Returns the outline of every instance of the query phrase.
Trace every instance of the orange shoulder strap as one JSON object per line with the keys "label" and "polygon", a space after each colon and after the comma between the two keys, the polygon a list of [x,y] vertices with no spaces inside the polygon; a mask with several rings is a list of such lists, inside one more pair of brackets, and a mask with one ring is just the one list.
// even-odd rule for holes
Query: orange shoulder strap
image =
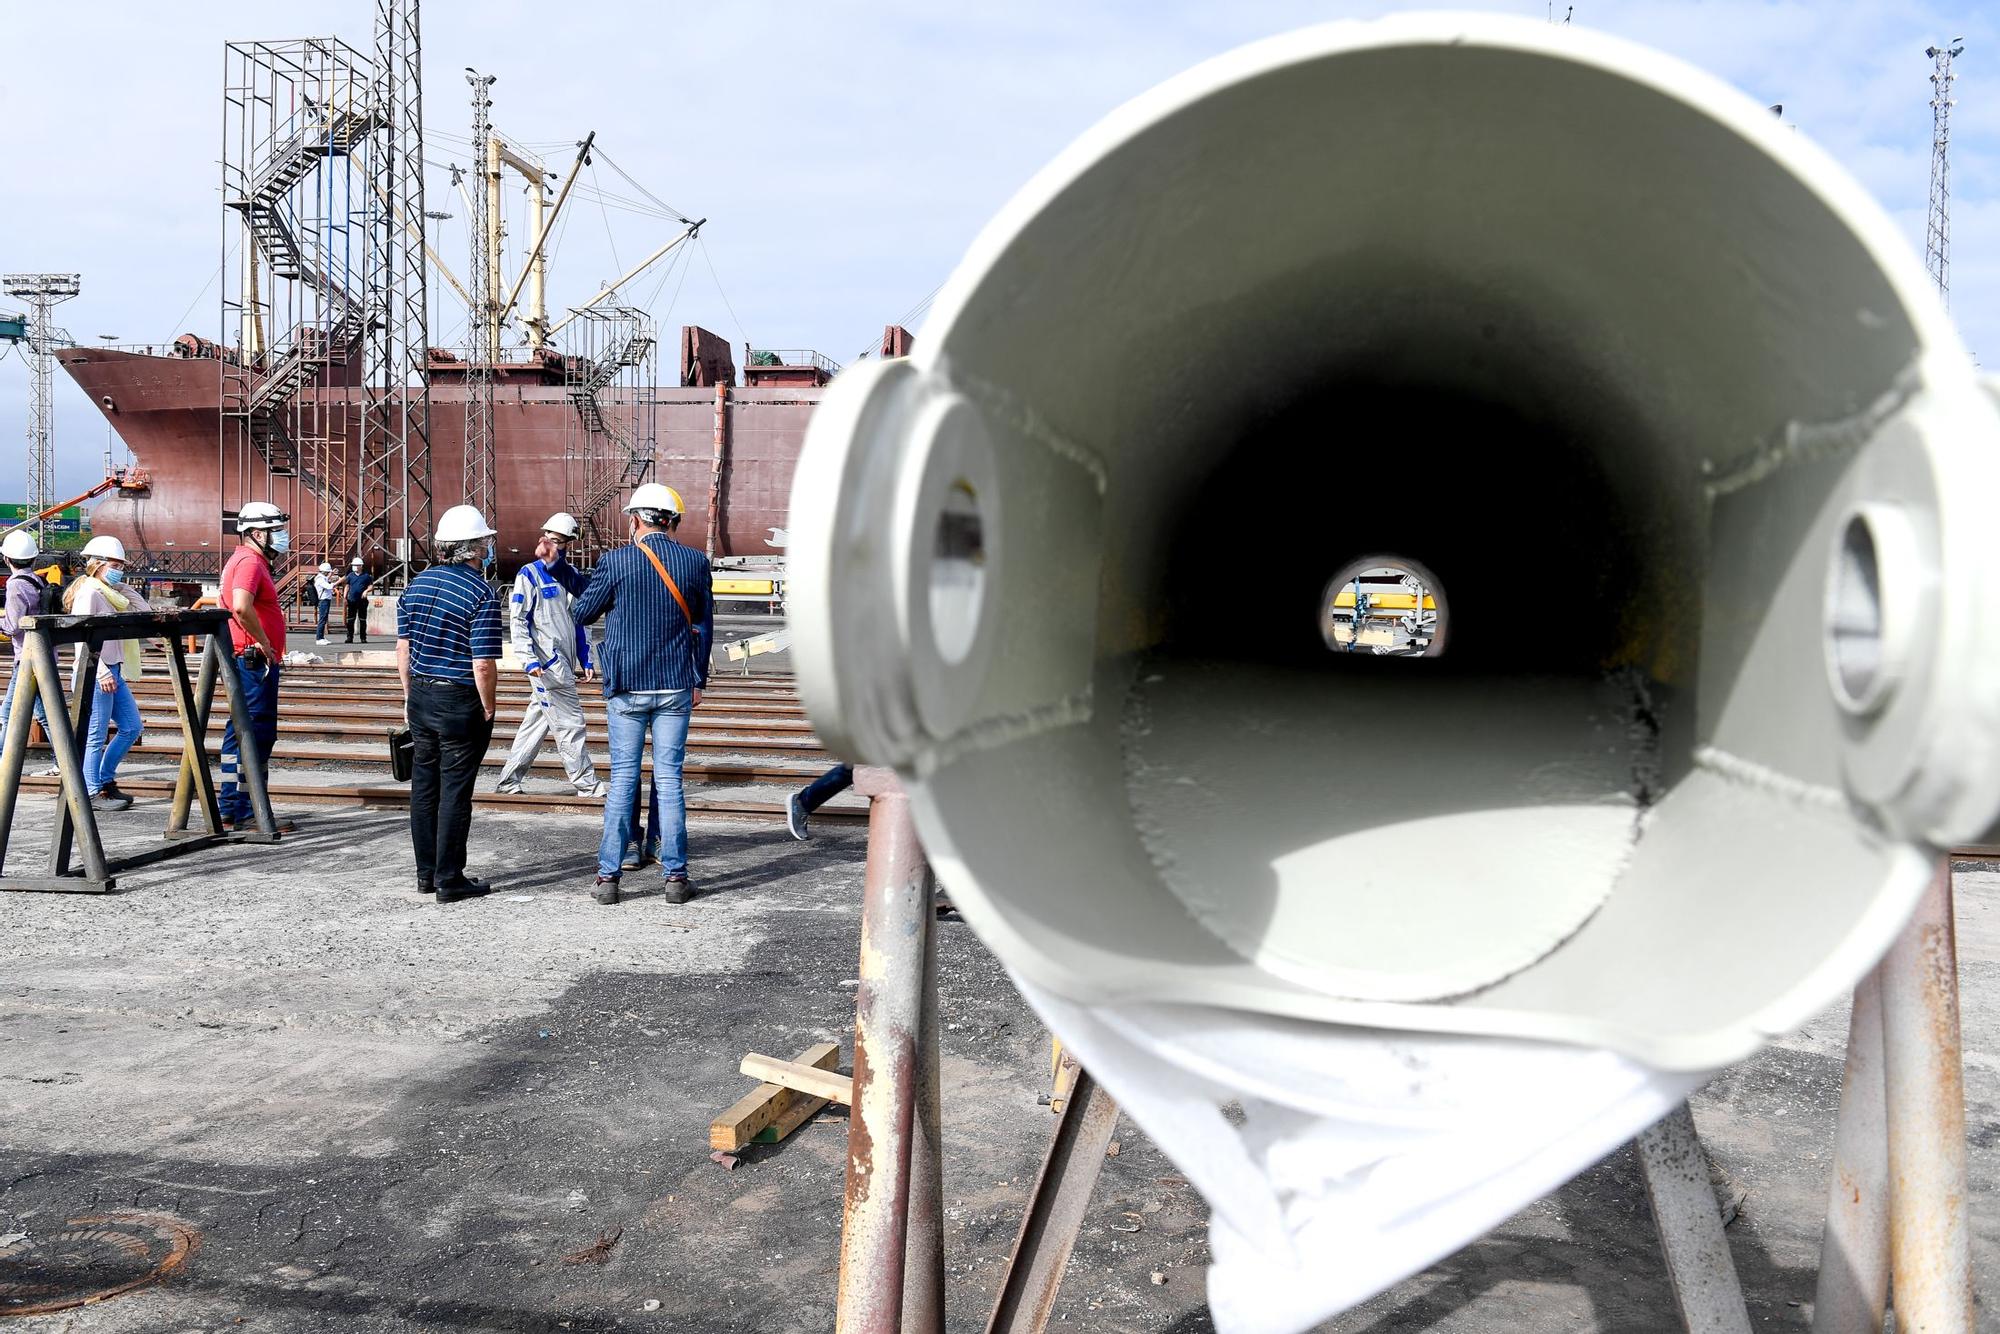
{"label": "orange shoulder strap", "polygon": [[688,622],[689,626],[693,629],[693,620],[688,602],[660,559],[641,538],[635,543],[653,565]]}

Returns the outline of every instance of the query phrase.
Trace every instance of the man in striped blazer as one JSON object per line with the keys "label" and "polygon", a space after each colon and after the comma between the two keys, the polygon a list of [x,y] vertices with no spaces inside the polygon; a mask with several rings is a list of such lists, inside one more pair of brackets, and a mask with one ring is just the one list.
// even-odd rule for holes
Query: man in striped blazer
{"label": "man in striped blazer", "polygon": [[604,554],[573,611],[578,625],[606,622],[599,665],[606,702],[611,772],[593,896],[601,904],[619,903],[622,862],[634,830],[642,754],[648,736],[652,739],[654,777],[660,800],[660,858],[666,901],[682,904],[690,897],[682,772],[692,707],[701,703],[714,632],[710,568],[706,557],[671,538],[685,509],[677,491],[655,482],[639,486],[625,506],[631,544]]}

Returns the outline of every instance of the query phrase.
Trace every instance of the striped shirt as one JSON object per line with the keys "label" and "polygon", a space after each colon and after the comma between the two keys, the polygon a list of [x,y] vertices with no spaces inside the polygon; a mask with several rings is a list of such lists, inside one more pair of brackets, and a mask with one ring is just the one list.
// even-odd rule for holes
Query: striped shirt
{"label": "striped shirt", "polygon": [[500,603],[490,587],[466,564],[435,565],[413,578],[397,604],[397,638],[409,641],[412,676],[471,683],[473,660],[498,660],[502,651]]}
{"label": "striped shirt", "polygon": [[604,695],[699,688],[707,684],[709,650],[714,641],[710,567],[706,557],[661,533],[648,533],[643,539],[675,581],[696,621],[692,627],[650,560],[632,544],[615,548],[597,562],[590,582],[574,607],[575,620],[582,626],[605,620],[604,640],[599,655]]}

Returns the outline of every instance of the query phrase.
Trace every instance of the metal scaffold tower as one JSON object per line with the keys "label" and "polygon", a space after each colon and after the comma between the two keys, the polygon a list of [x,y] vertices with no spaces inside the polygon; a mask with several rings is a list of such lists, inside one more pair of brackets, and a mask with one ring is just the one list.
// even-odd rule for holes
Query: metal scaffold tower
{"label": "metal scaffold tower", "polygon": [[225,513],[251,498],[272,500],[293,515],[293,563],[301,569],[353,547],[357,531],[354,403],[351,390],[363,380],[363,338],[384,313],[366,272],[370,242],[385,211],[377,201],[365,158],[389,113],[374,98],[370,61],[336,38],[283,41],[229,43],[225,48],[223,199],[229,215],[223,242],[222,325],[236,346],[221,357],[220,477]]}
{"label": "metal scaffold tower", "polygon": [[490,127],[491,88],[496,79],[468,69],[466,77],[472,89],[473,122],[472,147],[475,180],[470,191],[472,252],[469,267],[469,355],[464,377],[464,500],[490,519],[494,516],[497,461],[493,422],[493,368],[499,352],[500,174],[499,145]]}
{"label": "metal scaffold tower", "polygon": [[[51,313],[55,306],[80,294],[80,274],[21,273],[0,275],[0,290],[29,303],[29,317],[25,341],[31,376],[31,404],[27,436],[28,442],[27,513],[34,514],[48,508],[53,499],[54,348],[70,343],[68,334],[53,327]],[[40,538],[42,526],[38,521],[34,528]]]}
{"label": "metal scaffold tower", "polygon": [[367,325],[365,363],[370,380],[360,420],[358,542],[365,559],[379,555],[391,580],[427,563],[427,545],[433,525],[431,470],[427,275],[422,228],[425,211],[421,75],[422,56],[418,0],[378,0],[371,106],[377,109],[379,128],[368,155],[371,194],[378,205],[368,236],[366,290],[380,314]]}
{"label": "metal scaffold tower", "polygon": [[1953,60],[1964,51],[1963,38],[1953,37],[1948,43],[1926,47],[1926,55],[1933,59],[1932,86],[1933,132],[1926,244],[1926,258],[1930,275],[1940,294],[1948,300],[1949,288],[1949,124],[1954,79]]}
{"label": "metal scaffold tower", "polygon": [[607,522],[610,503],[650,477],[657,453],[657,342],[651,317],[643,310],[625,306],[598,306],[576,311],[565,368],[565,392],[576,411],[575,427],[565,439],[565,506],[583,526],[580,554],[589,558],[622,540],[622,530]]}

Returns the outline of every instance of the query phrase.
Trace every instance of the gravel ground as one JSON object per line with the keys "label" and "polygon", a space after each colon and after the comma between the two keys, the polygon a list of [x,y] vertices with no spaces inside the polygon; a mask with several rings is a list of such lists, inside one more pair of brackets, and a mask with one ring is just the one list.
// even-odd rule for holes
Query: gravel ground
{"label": "gravel ground", "polygon": [[[23,1330],[826,1330],[831,1328],[846,1122],[832,1113],[727,1171],[707,1157],[706,1122],[750,1087],[735,1067],[747,1050],[787,1056],[817,1040],[850,1038],[863,842],[859,827],[830,825],[803,846],[772,826],[698,821],[692,834],[699,899],[669,906],[641,873],[629,903],[602,909],[586,898],[596,822],[586,815],[476,814],[474,868],[497,876],[494,897],[441,908],[415,894],[403,820],[391,811],[305,811],[302,832],[275,848],[229,847],[131,873],[113,897],[9,895],[0,1012],[0,1234],[46,1235],[71,1219],[122,1209],[170,1214],[200,1231],[201,1247],[176,1278],[89,1309],[19,1320]],[[1438,1267],[1332,1323],[1331,1330],[1670,1330],[1675,1324],[1634,1161],[1625,1150]],[[963,924],[941,924],[949,1316],[954,1329],[981,1326],[1053,1119],[1034,1099],[1046,1082],[1047,1035]],[[1749,1193],[1730,1234],[1758,1327],[1806,1329],[1846,1022],[1838,1010],[1702,1092],[1695,1113],[1712,1153]],[[1211,1328],[1202,1301],[1205,1207],[1129,1122],[1104,1170],[1058,1310],[1057,1327],[1192,1334]],[[1999,875],[1971,868],[1959,879],[1976,1246],[1984,1293],[2000,1261],[2000,1218],[1992,1207],[2000,1129],[2000,1039],[1989,998],[2000,962]],[[106,825],[133,847],[150,842],[161,812],[150,802]],[[20,857],[38,850],[52,807],[31,797],[18,819]],[[616,1231],[600,1262],[565,1262]],[[24,1276],[0,1254],[0,1287]]]}

